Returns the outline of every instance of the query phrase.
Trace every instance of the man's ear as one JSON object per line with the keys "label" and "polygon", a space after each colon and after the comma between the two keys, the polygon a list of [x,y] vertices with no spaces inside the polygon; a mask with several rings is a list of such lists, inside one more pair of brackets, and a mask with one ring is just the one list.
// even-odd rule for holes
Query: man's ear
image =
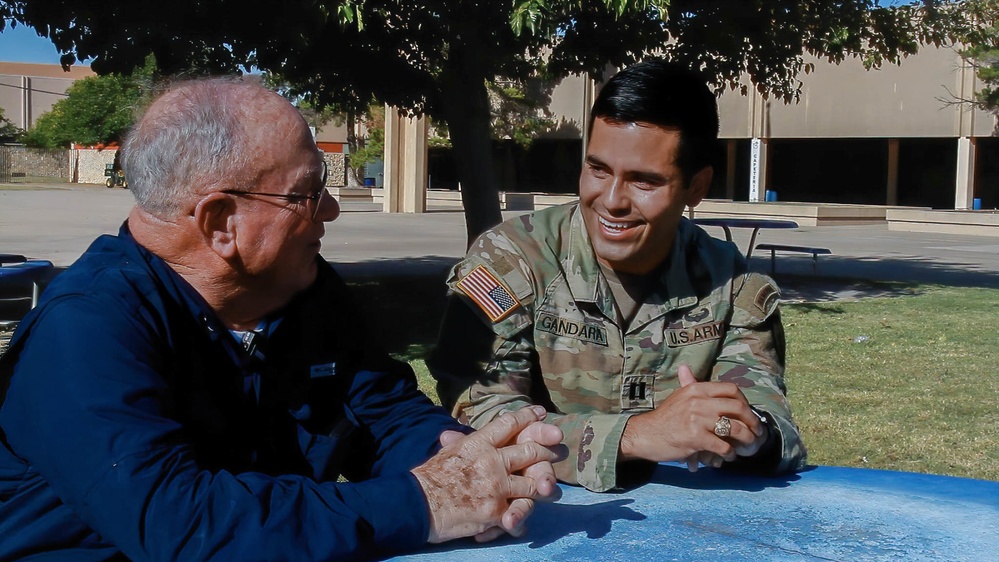
{"label": "man's ear", "polygon": [[194,209],[193,217],[195,224],[204,243],[219,256],[228,261],[237,255],[238,251],[236,243],[236,223],[235,218],[236,206],[233,198],[221,193],[216,192],[208,195],[201,199]]}
{"label": "man's ear", "polygon": [[697,206],[707,194],[710,189],[713,178],[713,166],[706,166],[694,174],[689,183],[687,190],[685,202],[686,206],[692,208]]}

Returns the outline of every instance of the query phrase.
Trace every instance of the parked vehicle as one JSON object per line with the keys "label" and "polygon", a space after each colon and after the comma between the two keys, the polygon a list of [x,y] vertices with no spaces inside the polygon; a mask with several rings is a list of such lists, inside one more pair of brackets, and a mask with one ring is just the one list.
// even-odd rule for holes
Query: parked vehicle
{"label": "parked vehicle", "polygon": [[104,174],[107,178],[105,182],[106,188],[121,187],[127,190],[128,184],[122,169],[114,170],[114,164],[108,163],[106,165]]}

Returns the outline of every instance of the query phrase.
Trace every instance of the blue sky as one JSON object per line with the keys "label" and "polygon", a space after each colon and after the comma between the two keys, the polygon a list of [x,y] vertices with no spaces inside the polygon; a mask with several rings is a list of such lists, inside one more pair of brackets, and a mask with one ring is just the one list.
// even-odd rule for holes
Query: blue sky
{"label": "blue sky", "polygon": [[60,55],[49,39],[38,36],[34,29],[23,25],[13,28],[8,25],[0,34],[0,62],[10,62],[59,64]]}

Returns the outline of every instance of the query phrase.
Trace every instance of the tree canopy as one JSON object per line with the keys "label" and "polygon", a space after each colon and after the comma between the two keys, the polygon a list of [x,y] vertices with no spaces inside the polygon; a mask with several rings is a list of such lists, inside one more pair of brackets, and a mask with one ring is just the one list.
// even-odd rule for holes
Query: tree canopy
{"label": "tree canopy", "polygon": [[967,100],[999,115],[999,3],[994,0],[968,0],[962,7],[968,13],[969,30],[960,38],[968,46],[961,51],[962,56],[973,65],[983,86],[974,100]]}
{"label": "tree canopy", "polygon": [[[100,0],[0,0],[0,11],[43,32],[65,55],[65,62],[87,57],[97,73],[127,72],[152,51],[165,74],[197,68],[231,72],[252,66],[281,75],[297,94],[305,95],[318,107],[335,104],[364,108],[372,98],[432,117],[447,124],[454,149],[470,239],[500,220],[498,193],[491,159],[488,81],[499,77],[520,82],[537,76],[553,80],[583,72],[599,79],[608,66],[625,66],[653,53],[702,68],[720,88],[755,88],[766,95],[788,101],[796,99],[802,73],[811,70],[803,58],[809,53],[835,62],[857,56],[872,68],[916,52],[921,43],[940,44],[950,39],[962,14],[945,0],[883,5],[880,0],[266,0],[249,5],[237,0],[180,0],[170,3],[135,3]],[[746,74],[753,84],[741,82]]]}

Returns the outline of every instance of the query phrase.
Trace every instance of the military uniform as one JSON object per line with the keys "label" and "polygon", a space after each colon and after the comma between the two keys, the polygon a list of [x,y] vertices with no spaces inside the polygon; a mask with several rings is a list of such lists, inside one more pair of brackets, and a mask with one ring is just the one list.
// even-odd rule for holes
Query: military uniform
{"label": "military uniform", "polygon": [[784,395],[784,339],[778,312],[779,290],[768,277],[746,271],[746,263],[733,244],[716,240],[686,219],[682,219],[671,256],[630,322],[621,321],[610,287],[596,260],[577,203],[547,209],[507,221],[478,238],[447,280],[452,294],[437,348],[429,363],[443,401],[459,419],[479,428],[501,412],[535,402],[549,408],[549,420],[564,431],[569,458],[555,466],[559,479],[597,491],[612,489],[623,479],[617,459],[620,442],[628,417],[658,407],[678,385],[677,368],[686,363],[699,381],[725,381],[737,384],[755,410],[767,418],[772,438],[767,444],[768,458],[739,459],[746,468],[766,472],[787,472],[804,467],[806,453]]}

